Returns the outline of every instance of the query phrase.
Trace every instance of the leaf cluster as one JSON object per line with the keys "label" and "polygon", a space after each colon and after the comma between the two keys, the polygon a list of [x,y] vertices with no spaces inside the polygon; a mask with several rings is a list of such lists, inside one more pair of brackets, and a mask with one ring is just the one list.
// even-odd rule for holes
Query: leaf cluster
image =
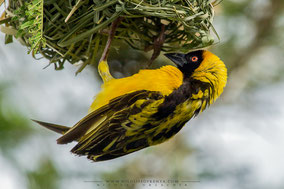
{"label": "leaf cluster", "polygon": [[31,1],[20,1],[10,2],[10,7],[14,7],[16,9],[12,12],[13,16],[9,24],[11,25],[18,30],[15,36],[17,38],[22,38],[26,46],[29,47],[29,52],[32,52],[33,56],[38,53],[40,48],[44,48],[46,43],[46,38],[43,37],[43,1],[41,0],[35,0]]}

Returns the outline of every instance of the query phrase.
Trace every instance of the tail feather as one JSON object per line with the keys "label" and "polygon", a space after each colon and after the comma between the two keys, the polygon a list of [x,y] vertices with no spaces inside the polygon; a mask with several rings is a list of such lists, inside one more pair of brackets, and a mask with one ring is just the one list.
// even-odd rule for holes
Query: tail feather
{"label": "tail feather", "polygon": [[31,120],[46,128],[53,131],[63,135],[65,133],[71,128],[69,127],[60,125],[49,123],[36,120]]}

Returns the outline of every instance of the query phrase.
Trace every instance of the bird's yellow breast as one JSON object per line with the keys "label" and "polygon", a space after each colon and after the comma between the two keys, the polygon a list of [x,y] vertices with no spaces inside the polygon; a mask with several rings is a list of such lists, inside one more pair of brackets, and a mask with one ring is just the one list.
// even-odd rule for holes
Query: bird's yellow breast
{"label": "bird's yellow breast", "polygon": [[164,95],[169,95],[173,90],[178,88],[182,84],[183,80],[183,75],[181,71],[177,68],[173,66],[167,65],[169,66],[164,66],[159,69],[151,70],[148,69],[139,71],[140,72],[131,76],[120,79],[112,79],[103,84],[101,88],[102,88],[101,92],[96,95],[95,99],[90,108],[89,113],[109,103],[110,100],[116,97],[139,90],[159,91]]}

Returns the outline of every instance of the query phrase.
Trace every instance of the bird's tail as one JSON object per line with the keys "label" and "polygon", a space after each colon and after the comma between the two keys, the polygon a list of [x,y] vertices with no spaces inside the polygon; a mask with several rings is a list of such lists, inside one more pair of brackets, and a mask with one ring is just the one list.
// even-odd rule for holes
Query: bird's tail
{"label": "bird's tail", "polygon": [[49,123],[44,122],[36,120],[31,120],[46,128],[53,131],[63,135],[65,133],[71,128],[69,127],[60,125]]}

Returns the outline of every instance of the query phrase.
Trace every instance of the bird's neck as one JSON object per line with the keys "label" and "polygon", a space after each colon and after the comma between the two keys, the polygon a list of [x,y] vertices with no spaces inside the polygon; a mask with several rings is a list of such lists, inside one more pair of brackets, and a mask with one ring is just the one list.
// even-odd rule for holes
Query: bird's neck
{"label": "bird's neck", "polygon": [[[166,101],[171,101],[177,103],[174,105],[177,105],[189,99],[195,100],[202,99],[206,100],[207,98],[209,99],[213,98],[213,94],[209,91],[213,91],[213,87],[215,86],[211,86],[210,83],[205,83],[198,80],[195,80],[191,78],[185,78],[183,81],[182,85],[171,93],[170,95],[166,96]],[[207,93],[208,90],[208,94],[203,94],[206,93]]]}
{"label": "bird's neck", "polygon": [[[206,90],[210,86],[205,86],[202,82],[188,78],[189,79],[185,79],[180,87],[176,89],[170,94],[166,96],[164,101],[160,106],[158,112],[158,117],[166,117],[173,113],[178,106],[181,105],[186,102],[191,101],[203,101],[199,104],[205,103],[209,103],[208,97],[204,97],[201,93],[201,92]],[[199,106],[197,109],[198,113],[200,111]],[[196,114],[195,111],[194,114]]]}

